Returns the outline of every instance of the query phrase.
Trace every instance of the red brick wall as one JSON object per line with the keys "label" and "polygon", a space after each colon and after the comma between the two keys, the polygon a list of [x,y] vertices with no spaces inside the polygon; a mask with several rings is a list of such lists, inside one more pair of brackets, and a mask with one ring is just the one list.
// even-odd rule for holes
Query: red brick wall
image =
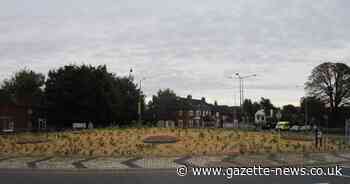
{"label": "red brick wall", "polygon": [[19,131],[28,129],[28,120],[29,116],[27,116],[27,111],[25,107],[18,106],[12,105],[0,105],[0,116],[11,117],[13,118],[14,122],[14,127],[15,131]]}

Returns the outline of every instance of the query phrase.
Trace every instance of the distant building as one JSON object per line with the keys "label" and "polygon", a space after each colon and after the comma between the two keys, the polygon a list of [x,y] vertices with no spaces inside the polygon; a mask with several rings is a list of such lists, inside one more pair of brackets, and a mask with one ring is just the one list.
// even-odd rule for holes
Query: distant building
{"label": "distant building", "polygon": [[217,111],[221,112],[220,113],[220,126],[218,127],[227,128],[238,128],[237,125],[233,124],[235,123],[235,118],[237,121],[238,115],[238,113],[240,109],[240,107],[235,107],[223,105],[220,105],[216,107]]}
{"label": "distant building", "polygon": [[193,97],[189,96],[186,98],[179,98],[178,100],[180,104],[181,104],[176,113],[176,117],[175,124],[177,127],[188,128],[212,127],[213,127],[218,124],[218,118],[220,114],[213,108],[213,105],[207,103],[203,97],[201,100],[196,99],[192,99],[192,98]]}
{"label": "distant building", "polygon": [[174,114],[174,120],[170,117],[166,120],[158,120],[158,126],[165,127],[193,128],[216,127],[218,128],[223,127],[228,124],[233,124],[233,108],[228,106],[222,106],[210,104],[206,102],[205,98],[199,99],[193,99],[190,95],[186,98],[179,97],[178,100],[179,107],[175,110],[177,111],[169,114]]}
{"label": "distant building", "polygon": [[254,119],[255,117],[255,124],[261,124],[259,125],[266,124],[267,121],[265,120],[267,119],[266,115],[264,111],[264,109],[260,109],[262,110],[258,110],[255,114]]}
{"label": "distant building", "polygon": [[10,102],[6,103],[0,103],[0,132],[4,132],[25,131],[29,131],[41,129],[46,129],[46,109],[40,106],[26,105],[24,105],[18,104],[14,102]]}
{"label": "distant building", "polygon": [[254,117],[254,123],[259,126],[263,126],[267,124],[267,123],[271,123],[275,117],[276,116],[276,112],[274,111],[277,111],[272,109],[271,108],[270,113],[266,113],[264,109],[260,109],[262,110],[258,110],[255,114]]}

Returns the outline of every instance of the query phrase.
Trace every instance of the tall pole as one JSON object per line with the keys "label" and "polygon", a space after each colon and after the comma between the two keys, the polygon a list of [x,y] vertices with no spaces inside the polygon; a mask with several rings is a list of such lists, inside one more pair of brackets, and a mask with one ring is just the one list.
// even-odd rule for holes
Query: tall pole
{"label": "tall pole", "polygon": [[310,124],[308,122],[308,99],[309,98],[305,97],[305,125],[306,125]]}
{"label": "tall pole", "polygon": [[240,105],[239,103],[240,107],[239,105],[240,109],[240,114],[239,112],[240,116],[238,117],[242,117],[243,109],[243,104],[242,106],[243,102],[242,98],[243,96],[243,91],[242,84],[242,80],[238,74],[239,87],[240,99],[239,97]]}
{"label": "tall pole", "polygon": [[140,81],[139,95],[138,110],[138,121],[141,125],[142,117],[141,107],[142,93],[142,78]]}
{"label": "tall pole", "polygon": [[240,110],[239,116],[240,121],[242,121],[241,117],[242,119],[243,109],[243,100],[242,99],[243,95],[242,82],[242,78],[241,80],[240,76],[238,76],[239,83],[240,83],[239,87],[240,95]]}
{"label": "tall pole", "polygon": [[130,67],[129,74],[129,78],[131,81],[132,77],[133,69],[131,68]]}
{"label": "tall pole", "polygon": [[234,94],[234,101],[233,114],[233,122],[237,119],[237,115],[235,114],[237,114],[235,106],[237,105],[236,96],[236,94]]}
{"label": "tall pole", "polygon": [[243,95],[242,80],[242,79],[239,73],[234,74],[237,76],[239,84],[239,90],[240,100],[239,98],[240,104],[240,108],[242,108],[242,103],[243,103],[242,99]]}
{"label": "tall pole", "polygon": [[244,111],[244,107],[243,107],[245,99],[244,98],[244,82],[243,78],[241,78],[242,84],[242,108],[241,106],[242,110],[243,122],[246,123],[247,123],[248,119],[247,121],[246,115]]}
{"label": "tall pole", "polygon": [[258,76],[256,74],[244,76],[242,76],[238,73],[235,74],[238,79],[239,83],[240,100],[240,102],[241,115],[243,114],[243,110],[244,96],[244,79],[251,78],[249,77],[254,77]]}
{"label": "tall pole", "polygon": [[242,76],[238,73],[236,73],[236,75],[239,80],[240,96],[240,104],[241,106],[244,102],[244,79],[251,78],[249,77],[254,77],[258,76],[256,74],[244,76]]}
{"label": "tall pole", "polygon": [[244,98],[244,82],[243,78],[241,79],[242,83],[242,106],[243,104],[245,99]]}
{"label": "tall pole", "polygon": [[234,106],[236,106],[237,105],[236,94],[234,94]]}
{"label": "tall pole", "polygon": [[241,108],[242,104],[242,90],[241,79],[239,78],[238,82],[239,80],[239,96],[240,94],[239,99],[239,104]]}

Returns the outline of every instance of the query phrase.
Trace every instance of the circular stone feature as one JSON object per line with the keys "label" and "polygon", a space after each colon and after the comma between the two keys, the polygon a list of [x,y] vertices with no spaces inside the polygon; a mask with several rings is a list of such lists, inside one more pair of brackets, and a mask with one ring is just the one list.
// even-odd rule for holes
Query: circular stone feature
{"label": "circular stone feature", "polygon": [[47,139],[48,140],[21,140],[16,142],[16,144],[21,144],[19,145],[28,144],[38,144],[47,143],[51,141]]}
{"label": "circular stone feature", "polygon": [[150,136],[144,139],[143,142],[146,143],[159,144],[176,143],[178,141],[176,137],[172,136],[164,135],[158,135],[156,136]]}

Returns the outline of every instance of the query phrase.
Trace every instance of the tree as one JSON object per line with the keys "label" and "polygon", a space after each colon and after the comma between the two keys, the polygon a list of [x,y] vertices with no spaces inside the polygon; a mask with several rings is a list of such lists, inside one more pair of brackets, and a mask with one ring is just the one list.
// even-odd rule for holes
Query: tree
{"label": "tree", "polygon": [[250,99],[245,99],[242,106],[243,108],[243,116],[248,117],[248,121],[251,121],[253,118],[255,113],[254,110],[252,102]]}
{"label": "tree", "polygon": [[48,77],[45,90],[46,98],[49,109],[49,119],[61,126],[63,121],[70,125],[72,122],[81,121],[91,121],[98,125],[107,125],[113,122],[126,123],[137,119],[137,106],[138,98],[140,93],[136,86],[130,78],[122,78],[118,77],[113,74],[108,72],[106,66],[99,66],[95,67],[88,65],[83,65],[79,66],[73,65],[68,65],[55,70],[49,71]]}
{"label": "tree", "polygon": [[282,120],[292,122],[299,122],[300,120],[300,116],[301,118],[300,114],[299,109],[293,105],[289,104],[284,106],[283,105],[282,112]]}
{"label": "tree", "polygon": [[166,90],[158,90],[157,95],[153,95],[152,102],[150,102],[150,110],[154,112],[155,117],[153,118],[163,120],[174,119],[176,114],[172,114],[181,106],[186,107],[189,107],[185,104],[181,104],[182,102],[185,103],[185,102],[179,100],[179,99],[173,91],[169,89],[164,89]]}
{"label": "tree", "polygon": [[35,71],[24,69],[23,69],[15,73],[10,79],[6,79],[1,87],[4,93],[8,95],[13,99],[19,104],[25,105],[29,105],[39,101],[42,95],[43,90],[42,89],[43,84],[44,86],[45,81],[45,77],[43,74],[34,72]]}
{"label": "tree", "polygon": [[252,107],[254,114],[254,116],[256,112],[261,109],[261,107],[259,103],[258,102],[254,102],[252,105]]}
{"label": "tree", "polygon": [[11,97],[9,93],[8,93],[4,90],[0,89],[0,104],[4,104],[11,103],[12,99],[11,101]]}
{"label": "tree", "polygon": [[314,123],[317,125],[324,125],[325,122],[324,121],[323,115],[326,113],[326,109],[325,105],[322,100],[321,100],[316,97],[305,97],[303,98],[302,98],[300,106],[301,108],[301,112],[305,117],[305,113],[308,118],[307,118],[310,123]]}
{"label": "tree", "polygon": [[306,88],[311,96],[315,96],[331,107],[330,108],[331,114],[330,120],[334,123],[338,121],[337,116],[340,108],[344,106],[349,104],[350,100],[350,67],[343,63],[335,63],[327,62],[322,64],[321,64],[314,68],[306,84]]}
{"label": "tree", "polygon": [[271,103],[270,99],[265,98],[261,97],[260,103],[260,107],[264,109],[266,115],[267,113],[267,115],[270,114],[270,111],[275,109],[274,105]]}

